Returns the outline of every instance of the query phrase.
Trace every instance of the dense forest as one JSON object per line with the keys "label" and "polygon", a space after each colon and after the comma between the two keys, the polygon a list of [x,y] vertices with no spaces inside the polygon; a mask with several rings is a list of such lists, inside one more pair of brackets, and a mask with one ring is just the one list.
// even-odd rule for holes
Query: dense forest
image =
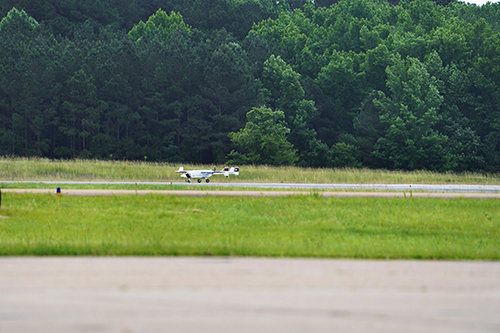
{"label": "dense forest", "polygon": [[58,158],[85,158],[203,163],[295,165],[318,167],[360,167],[419,170],[500,172],[500,4],[478,6],[456,1],[310,0],[0,0],[0,155]]}

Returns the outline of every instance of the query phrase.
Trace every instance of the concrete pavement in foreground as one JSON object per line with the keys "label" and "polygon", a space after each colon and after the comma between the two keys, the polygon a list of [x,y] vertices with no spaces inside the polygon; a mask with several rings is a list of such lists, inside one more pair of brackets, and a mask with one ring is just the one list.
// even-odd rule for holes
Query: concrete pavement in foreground
{"label": "concrete pavement in foreground", "polygon": [[184,257],[54,257],[42,258],[22,257],[0,258],[0,332],[245,332],[500,332],[500,262],[495,262],[321,260],[315,259],[296,259]]}

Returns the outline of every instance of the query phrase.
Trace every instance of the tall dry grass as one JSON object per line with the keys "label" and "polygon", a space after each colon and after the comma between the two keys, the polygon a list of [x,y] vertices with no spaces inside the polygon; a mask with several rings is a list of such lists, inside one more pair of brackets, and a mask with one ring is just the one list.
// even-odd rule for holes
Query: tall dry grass
{"label": "tall dry grass", "polygon": [[[240,177],[218,177],[217,182],[307,183],[344,183],[367,184],[416,184],[423,183],[434,184],[445,183],[468,184],[500,184],[500,174],[474,173],[470,172],[458,173],[442,173],[427,171],[397,171],[345,168],[340,169],[262,166],[240,166]],[[108,181],[138,181],[167,182],[180,181],[179,174],[174,173],[181,164],[121,161],[81,160],[54,160],[38,158],[16,158],[0,157],[0,180],[41,180]],[[184,169],[211,169],[214,165],[195,165],[183,164]],[[218,165],[216,169],[220,170],[225,165]]]}

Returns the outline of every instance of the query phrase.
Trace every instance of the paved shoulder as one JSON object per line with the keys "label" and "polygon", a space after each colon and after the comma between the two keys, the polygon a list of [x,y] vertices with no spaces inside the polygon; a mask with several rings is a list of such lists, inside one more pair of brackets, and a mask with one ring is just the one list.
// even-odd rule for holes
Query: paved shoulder
{"label": "paved shoulder", "polygon": [[102,258],[80,257],[76,258],[1,258],[0,264],[0,332],[142,332],[146,331],[193,332],[333,332],[500,332],[500,262],[384,261],[287,259],[231,258]]}

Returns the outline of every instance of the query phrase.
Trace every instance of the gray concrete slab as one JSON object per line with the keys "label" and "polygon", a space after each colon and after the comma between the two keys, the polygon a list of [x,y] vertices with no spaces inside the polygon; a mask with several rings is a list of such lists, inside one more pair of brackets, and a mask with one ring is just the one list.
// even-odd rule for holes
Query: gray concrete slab
{"label": "gray concrete slab", "polygon": [[394,261],[241,258],[111,257],[85,257],[11,258],[0,258],[0,332],[247,332],[500,332],[500,262]]}

